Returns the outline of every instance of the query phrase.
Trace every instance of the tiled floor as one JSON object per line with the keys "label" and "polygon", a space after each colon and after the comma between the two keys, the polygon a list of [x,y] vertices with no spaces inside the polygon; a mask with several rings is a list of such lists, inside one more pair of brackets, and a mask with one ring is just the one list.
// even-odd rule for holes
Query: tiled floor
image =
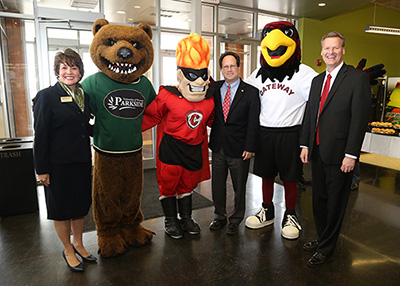
{"label": "tiled floor", "polygon": [[[274,201],[276,206],[276,221],[274,225],[258,230],[245,229],[243,222],[237,235],[227,236],[224,229],[212,232],[207,227],[213,217],[213,207],[193,211],[194,216],[203,228],[199,236],[186,236],[180,240],[173,240],[165,235],[163,229],[163,218],[147,220],[143,224],[157,233],[150,245],[140,248],[132,248],[122,257],[110,259],[99,259],[97,264],[85,264],[84,274],[70,272],[61,256],[62,246],[57,237],[51,221],[46,220],[45,208],[42,193],[40,197],[40,212],[36,213],[0,218],[0,285],[198,285],[396,285],[400,285],[400,172],[368,165],[361,164],[361,182],[359,191],[352,192],[342,231],[334,256],[324,265],[315,269],[307,267],[306,262],[311,254],[302,250],[302,244],[315,236],[311,205],[311,186],[299,192],[297,211],[303,227],[300,238],[294,241],[284,240],[280,234],[280,228],[284,205],[282,187],[277,184]],[[251,174],[248,183],[247,206],[247,215],[252,214],[259,208],[261,201],[261,179]],[[84,233],[85,244],[90,252],[97,253],[97,241],[96,232]],[[202,183],[200,190],[204,196],[211,198],[209,181]],[[305,170],[306,177],[310,180],[309,167],[307,164]]]}

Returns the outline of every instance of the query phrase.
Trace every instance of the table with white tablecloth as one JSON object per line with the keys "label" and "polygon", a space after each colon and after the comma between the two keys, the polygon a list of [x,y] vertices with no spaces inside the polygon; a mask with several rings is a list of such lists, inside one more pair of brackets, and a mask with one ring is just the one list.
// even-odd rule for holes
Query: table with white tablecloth
{"label": "table with white tablecloth", "polygon": [[400,158],[400,136],[394,136],[377,134],[366,132],[361,151],[364,152],[372,153],[394,158]]}

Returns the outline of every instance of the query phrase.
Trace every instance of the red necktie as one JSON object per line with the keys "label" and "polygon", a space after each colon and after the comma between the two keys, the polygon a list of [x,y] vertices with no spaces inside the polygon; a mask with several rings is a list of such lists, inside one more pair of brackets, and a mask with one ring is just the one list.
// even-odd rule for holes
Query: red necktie
{"label": "red necktie", "polygon": [[223,103],[223,110],[224,120],[225,122],[229,111],[230,105],[230,97],[231,93],[230,88],[231,88],[229,84],[228,83],[227,90]]}
{"label": "red necktie", "polygon": [[[329,93],[331,76],[332,75],[328,74],[327,79],[325,83],[321,97],[320,103],[319,114],[320,116],[323,107],[327,98],[327,97]],[[319,119],[318,121],[317,131],[316,142],[318,146],[319,144]]]}

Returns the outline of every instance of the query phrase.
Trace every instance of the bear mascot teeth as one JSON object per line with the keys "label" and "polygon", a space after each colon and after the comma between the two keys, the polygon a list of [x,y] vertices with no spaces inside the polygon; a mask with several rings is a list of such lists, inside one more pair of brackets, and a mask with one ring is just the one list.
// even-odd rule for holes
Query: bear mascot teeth
{"label": "bear mascot teeth", "polygon": [[[165,216],[165,232],[174,239],[182,238],[184,232],[195,235],[200,233],[200,227],[192,218],[192,192],[199,182],[210,178],[207,140],[207,126],[211,126],[214,106],[213,98],[207,94],[210,75],[208,68],[210,54],[207,42],[197,34],[191,34],[178,43],[176,55],[177,59],[177,78],[179,83],[178,87],[172,86],[161,86],[156,98],[145,111],[142,128],[145,130],[154,126],[158,125],[157,132],[157,176],[160,192],[160,200]],[[180,219],[177,218],[178,211]]]}
{"label": "bear mascot teeth", "polygon": [[85,91],[89,94],[91,111],[95,118],[93,141],[95,153],[93,176],[93,210],[98,236],[98,253],[104,257],[113,257],[124,254],[127,250],[127,246],[141,246],[150,242],[153,236],[152,231],[141,226],[143,215],[140,208],[143,183],[142,142],[142,121],[145,108],[155,98],[156,94],[151,83],[143,74],[150,69],[153,62],[154,52],[151,41],[153,32],[148,24],[140,24],[136,27],[110,24],[106,19],[98,19],[93,26],[94,37],[90,47],[91,58],[100,71],[84,80],[82,84]]}

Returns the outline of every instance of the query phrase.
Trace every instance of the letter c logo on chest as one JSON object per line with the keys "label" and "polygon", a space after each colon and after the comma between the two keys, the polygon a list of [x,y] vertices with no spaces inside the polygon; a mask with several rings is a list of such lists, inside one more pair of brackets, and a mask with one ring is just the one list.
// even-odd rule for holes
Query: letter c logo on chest
{"label": "letter c logo on chest", "polygon": [[189,128],[194,129],[198,127],[202,121],[203,118],[203,114],[201,112],[197,111],[191,111],[186,114],[186,121]]}

